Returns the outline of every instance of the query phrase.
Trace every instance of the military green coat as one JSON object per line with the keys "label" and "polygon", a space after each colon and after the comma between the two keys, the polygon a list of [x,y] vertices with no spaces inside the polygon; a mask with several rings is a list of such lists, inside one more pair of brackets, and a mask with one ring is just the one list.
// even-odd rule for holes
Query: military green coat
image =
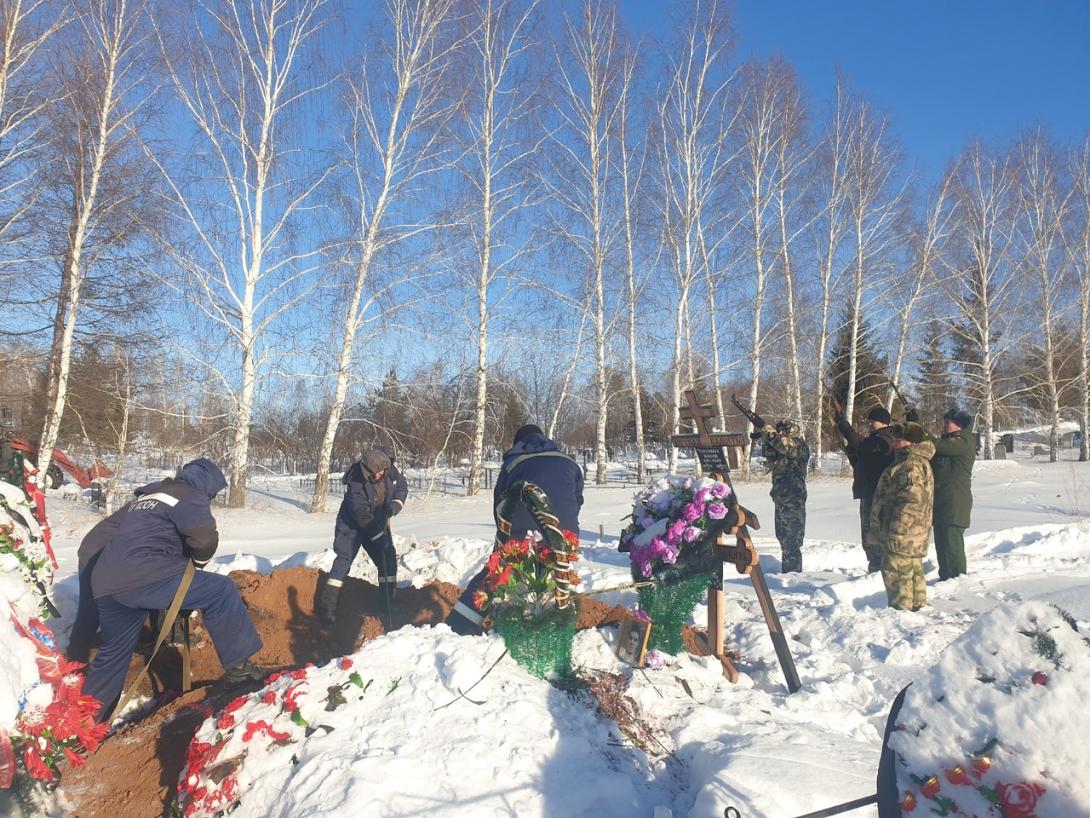
{"label": "military green coat", "polygon": [[941,438],[931,438],[936,450],[932,463],[935,485],[934,526],[953,526],[965,528],[969,527],[973,500],[971,488],[972,471],[976,456],[975,443],[971,435],[964,432],[944,433]]}
{"label": "military green coat", "polygon": [[931,461],[935,448],[933,442],[926,441],[898,450],[893,462],[881,475],[872,500],[870,536],[885,553],[904,557],[921,558],[927,554],[932,522],[932,502],[935,490]]}

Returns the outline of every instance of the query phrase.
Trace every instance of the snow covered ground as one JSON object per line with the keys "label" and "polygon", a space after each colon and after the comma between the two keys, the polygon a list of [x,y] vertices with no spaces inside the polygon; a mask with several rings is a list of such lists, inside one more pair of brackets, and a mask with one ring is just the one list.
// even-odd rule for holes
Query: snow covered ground
{"label": "snow covered ground", "polygon": [[[933,559],[927,561],[929,606],[919,613],[888,610],[880,577],[864,574],[857,511],[847,479],[822,477],[810,482],[803,574],[780,578],[767,480],[737,484],[739,499],[766,522],[754,539],[804,685],[789,696],[749,580],[727,574],[727,645],[740,653],[738,685],[725,682],[713,661],[687,656],[673,658],[664,668],[636,673],[613,658],[612,630],[582,632],[576,639],[575,661],[587,668],[631,673],[630,691],[664,751],[650,756],[628,745],[584,704],[531,677],[506,658],[470,697],[435,714],[434,709],[480,676],[503,650],[499,637],[459,638],[444,628],[403,630],[366,645],[352,660],[382,690],[403,679],[387,704],[376,694],[372,709],[352,710],[353,728],[313,739],[293,770],[253,767],[253,793],[243,797],[240,815],[291,815],[656,816],[719,818],[733,805],[747,818],[791,816],[873,793],[882,732],[891,700],[908,681],[924,678],[941,653],[983,614],[1001,603],[1032,599],[1054,602],[1070,611],[1085,630],[1090,624],[1090,464],[1013,460],[978,463],[974,478],[975,508],[967,542],[969,575],[939,584]],[[308,492],[293,478],[268,478],[253,488],[251,509],[217,509],[222,538],[215,571],[305,563],[327,566],[335,512],[310,516],[303,511]],[[460,584],[475,572],[489,549],[492,533],[489,497],[432,496],[426,503],[414,499],[394,522],[403,579],[421,585],[435,578]],[[588,486],[582,521],[584,591],[602,590],[628,581],[627,556],[614,550],[634,489]],[[100,516],[83,504],[53,495],[49,509],[61,568],[55,598],[66,613],[75,607],[75,553],[80,537]],[[635,605],[634,591],[600,595],[604,601]],[[362,554],[353,572],[373,579],[373,570]],[[701,605],[693,618],[702,626],[707,610]],[[847,814],[874,817],[874,807]]]}

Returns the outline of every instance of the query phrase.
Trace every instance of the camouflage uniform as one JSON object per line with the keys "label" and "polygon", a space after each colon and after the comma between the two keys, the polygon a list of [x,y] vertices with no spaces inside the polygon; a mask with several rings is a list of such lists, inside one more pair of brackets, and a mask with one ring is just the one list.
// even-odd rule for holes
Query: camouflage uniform
{"label": "camouflage uniform", "polygon": [[935,453],[935,445],[927,440],[898,450],[894,461],[881,476],[873,498],[870,532],[875,542],[882,547],[882,574],[890,607],[917,610],[926,603],[926,586],[921,559],[927,554],[932,517],[932,506],[934,495],[934,479],[930,462]]}
{"label": "camouflage uniform", "polygon": [[[798,425],[792,421],[781,421],[776,428],[766,425],[763,431],[762,442],[763,453],[772,478],[772,486],[770,494],[775,506],[775,533],[781,545],[782,572],[797,572],[802,570],[802,546],[805,532],[806,474],[810,452]],[[785,432],[776,431],[786,426]]]}

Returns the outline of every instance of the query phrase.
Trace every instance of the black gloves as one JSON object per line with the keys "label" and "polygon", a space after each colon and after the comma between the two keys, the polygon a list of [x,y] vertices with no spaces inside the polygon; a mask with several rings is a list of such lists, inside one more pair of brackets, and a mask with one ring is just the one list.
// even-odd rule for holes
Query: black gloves
{"label": "black gloves", "polygon": [[395,516],[402,510],[403,506],[402,501],[394,499],[390,504],[389,509],[389,516]]}
{"label": "black gloves", "polygon": [[760,440],[763,436],[763,432],[755,431],[750,433],[750,438],[754,441]]}
{"label": "black gloves", "polygon": [[905,421],[910,422],[919,423],[919,414],[915,408],[908,408],[905,417]]}

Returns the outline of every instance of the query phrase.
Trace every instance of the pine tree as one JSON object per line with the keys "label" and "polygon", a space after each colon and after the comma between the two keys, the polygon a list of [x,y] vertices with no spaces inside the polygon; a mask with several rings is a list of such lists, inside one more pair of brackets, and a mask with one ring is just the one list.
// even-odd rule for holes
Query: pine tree
{"label": "pine tree", "polygon": [[953,380],[950,368],[950,358],[945,347],[948,340],[946,332],[939,321],[932,319],[926,326],[926,344],[919,372],[913,379],[918,399],[915,406],[923,423],[930,429],[941,428],[942,415],[955,403]]}
{"label": "pine tree", "polygon": [[[857,354],[855,400],[852,424],[862,423],[871,409],[884,403],[889,384],[886,367],[886,358],[878,354],[874,346],[873,332],[866,318],[860,320]],[[843,322],[831,352],[830,362],[827,368],[827,375],[830,386],[830,395],[843,406],[847,404],[849,375],[849,363],[851,336],[851,322],[848,316]]]}

